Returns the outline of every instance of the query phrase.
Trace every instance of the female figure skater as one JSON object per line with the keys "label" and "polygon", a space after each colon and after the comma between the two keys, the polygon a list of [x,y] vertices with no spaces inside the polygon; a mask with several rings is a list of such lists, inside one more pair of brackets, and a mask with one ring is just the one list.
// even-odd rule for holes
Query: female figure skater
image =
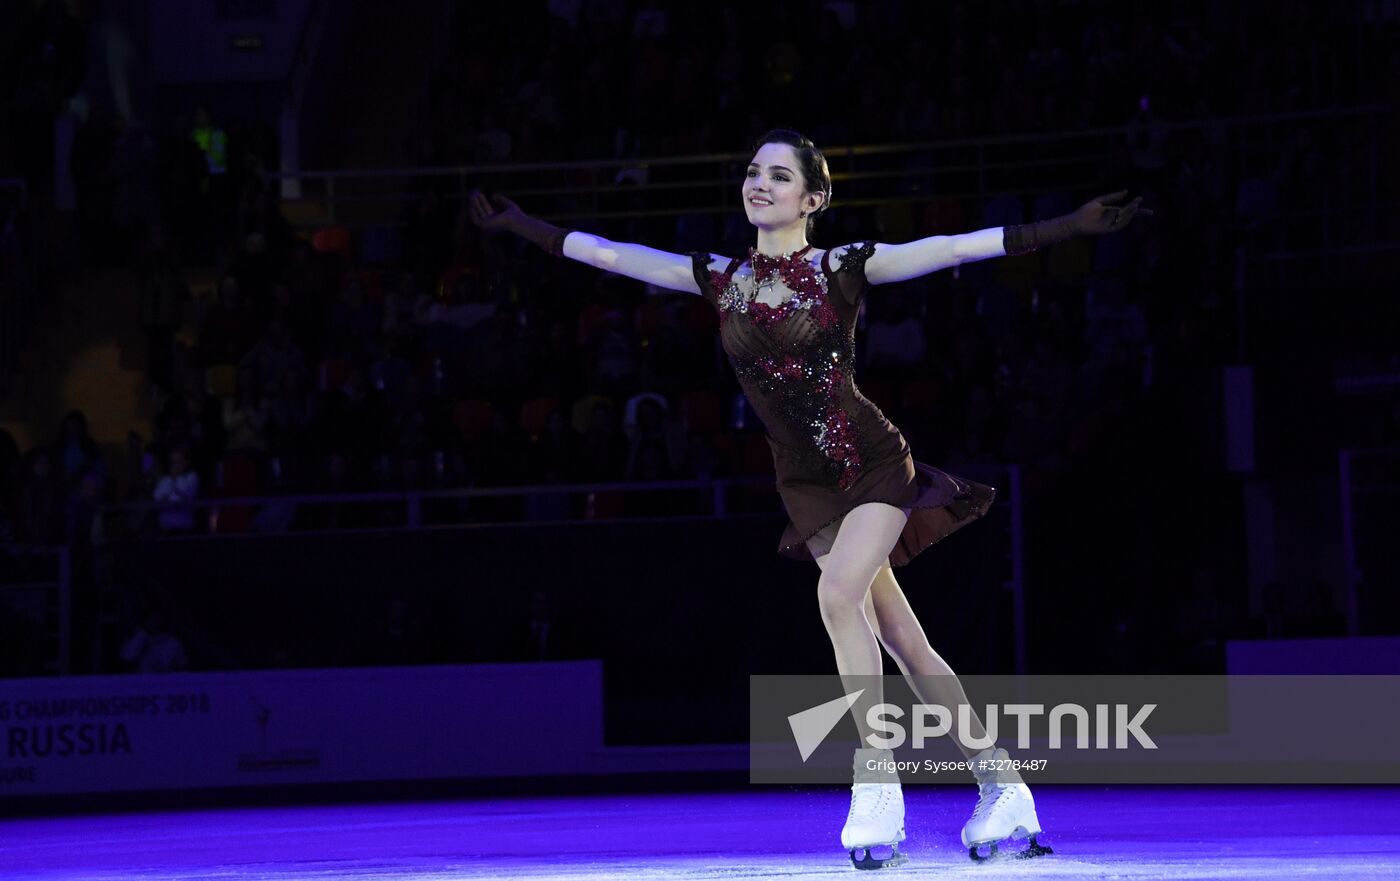
{"label": "female figure skater", "polygon": [[[861,300],[873,285],[906,280],[962,263],[1025,252],[1080,234],[1101,234],[1123,229],[1139,210],[1140,197],[1122,205],[1127,191],[1098,197],[1069,215],[1036,223],[893,244],[868,241],[815,251],[807,238],[816,215],[830,207],[832,192],[827,162],[810,140],[795,132],[777,129],[759,138],[742,187],[743,206],[758,238],[744,259],[701,253],[681,255],[556,227],[525,214],[508,198],[471,193],[472,220],[484,229],[513,231],[549,252],[669,289],[703,296],[719,312],[721,341],[745,393],[766,428],[781,496],[790,518],[778,552],[815,561],[821,570],[816,593],[841,677],[856,677],[864,692],[852,709],[862,743],[873,743],[865,710],[880,701],[881,645],[892,656],[921,699],[952,707],[968,701],[952,670],[931,647],[891,570],[986,512],[996,490],[914,461],[904,437],[854,385],[854,331]],[[857,748],[851,806],[840,840],[857,868],[903,864],[904,808],[898,778],[880,762],[892,759],[891,750]],[[1007,757],[993,746],[975,754],[956,737],[979,782],[980,798],[961,838],[976,860],[979,848],[1011,837],[1032,839],[1021,855],[1049,852],[1034,839],[1041,832],[1029,790],[1016,774],[979,769],[978,761]],[[986,739],[976,715],[969,721],[971,739]],[[872,859],[870,847],[890,845],[891,857]]]}

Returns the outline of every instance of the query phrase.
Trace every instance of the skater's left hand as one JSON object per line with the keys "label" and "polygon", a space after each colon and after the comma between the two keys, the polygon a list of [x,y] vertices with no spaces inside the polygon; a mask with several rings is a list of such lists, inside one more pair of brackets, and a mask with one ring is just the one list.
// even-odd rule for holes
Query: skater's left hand
{"label": "skater's left hand", "polygon": [[1126,227],[1135,215],[1151,216],[1154,211],[1139,207],[1142,200],[1141,195],[1124,205],[1120,204],[1127,195],[1128,190],[1124,190],[1096,197],[1069,215],[1076,234],[1087,235],[1100,235],[1120,230]]}
{"label": "skater's left hand", "polygon": [[479,227],[488,232],[516,229],[524,213],[513,201],[504,195],[496,194],[489,198],[479,190],[472,190],[468,197],[471,219]]}

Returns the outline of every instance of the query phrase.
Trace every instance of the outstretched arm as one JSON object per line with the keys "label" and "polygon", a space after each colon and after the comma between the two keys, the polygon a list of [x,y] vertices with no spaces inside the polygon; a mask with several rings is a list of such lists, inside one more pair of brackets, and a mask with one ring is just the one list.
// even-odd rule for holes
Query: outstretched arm
{"label": "outstretched arm", "polygon": [[1099,235],[1125,228],[1135,214],[1152,215],[1151,209],[1140,209],[1141,196],[1122,206],[1113,204],[1124,200],[1127,190],[1095,198],[1071,214],[1031,224],[989,228],[966,234],[930,237],[903,244],[880,244],[865,264],[866,276],[871,285],[907,280],[958,264],[1011,254],[1025,253],[1077,235]]}
{"label": "outstretched arm", "polygon": [[933,236],[901,244],[878,244],[866,263],[865,270],[868,281],[873,285],[904,281],[959,264],[1004,255],[1002,227],[995,227],[964,234]]}
{"label": "outstretched arm", "polygon": [[567,235],[563,250],[563,256],[660,287],[692,294],[701,294],[693,273],[691,257],[655,249],[639,244],[616,242],[591,234],[574,231]]}
{"label": "outstretched arm", "polygon": [[546,251],[660,287],[692,294],[701,294],[694,276],[691,257],[658,250],[637,244],[614,242],[599,236],[560,228],[526,214],[508,198],[497,194],[490,201],[478,190],[470,195],[472,219],[477,225],[487,231],[504,230],[515,233],[541,246]]}

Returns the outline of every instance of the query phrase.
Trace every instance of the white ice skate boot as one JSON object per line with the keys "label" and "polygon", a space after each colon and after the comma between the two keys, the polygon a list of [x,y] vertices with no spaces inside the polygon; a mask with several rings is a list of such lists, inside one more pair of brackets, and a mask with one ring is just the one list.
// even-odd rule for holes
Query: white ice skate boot
{"label": "white ice skate boot", "polygon": [[[894,753],[887,749],[862,748],[855,751],[854,776],[850,812],[841,833],[842,847],[847,849],[854,866],[859,869],[872,869],[899,866],[907,862],[907,856],[899,852],[898,843],[905,839],[903,798],[898,776],[892,765]],[[887,845],[891,848],[891,856],[883,858],[872,857],[870,848]]]}
{"label": "white ice skate boot", "polygon": [[[1051,848],[1038,843],[1037,838],[1042,833],[1031,792],[1017,772],[1006,765],[1008,754],[1004,749],[989,748],[970,759],[979,786],[980,794],[972,816],[962,829],[961,839],[975,862],[1001,857],[1027,858],[1052,853]],[[1018,840],[1028,838],[1030,844],[1018,851],[1000,852],[997,844],[1008,839]],[[984,845],[989,845],[989,851],[983,856],[978,849]]]}

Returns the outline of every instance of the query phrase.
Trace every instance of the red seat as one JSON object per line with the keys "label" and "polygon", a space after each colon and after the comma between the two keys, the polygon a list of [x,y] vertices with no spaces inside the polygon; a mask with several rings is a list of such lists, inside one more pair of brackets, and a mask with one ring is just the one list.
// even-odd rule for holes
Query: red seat
{"label": "red seat", "polygon": [[559,410],[559,402],[557,398],[549,397],[538,397],[527,400],[522,403],[520,413],[520,427],[532,439],[537,438],[545,433],[550,415]]}
{"label": "red seat", "polygon": [[740,450],[739,473],[746,475],[770,475],[774,474],[772,451],[762,432],[745,432],[740,437]]}
{"label": "red seat", "polygon": [[[763,432],[745,432],[738,435],[737,475],[746,477],[761,476],[770,477],[774,475],[772,452]],[[739,503],[746,506],[754,502],[763,500],[772,495],[773,485],[766,483],[755,483],[734,488],[736,497],[746,501]]]}
{"label": "red seat", "polygon": [[936,409],[942,394],[942,383],[935,377],[917,377],[912,379],[904,386],[901,398],[901,406],[904,411],[927,414]]}
{"label": "red seat", "polygon": [[721,398],[713,392],[706,390],[697,390],[684,394],[680,400],[680,405],[682,416],[689,431],[693,431],[708,435],[720,430],[723,426]]}
{"label": "red seat", "polygon": [[494,408],[488,400],[474,398],[458,401],[454,405],[452,411],[452,423],[464,440],[474,441],[490,430],[494,422]]}
{"label": "red seat", "polygon": [[624,513],[626,495],[621,492],[597,492],[585,494],[583,520],[603,520],[620,518]]}
{"label": "red seat", "polygon": [[[215,497],[230,498],[244,498],[258,495],[260,490],[259,471],[256,459],[245,453],[230,453],[219,462],[216,469]],[[254,507],[241,505],[237,506],[221,506],[211,509],[210,520],[210,530],[219,533],[242,533],[249,532],[255,511]]]}
{"label": "red seat", "polygon": [[861,380],[858,384],[859,389],[862,394],[883,410],[888,408],[894,400],[893,391],[887,383],[877,380]]}
{"label": "red seat", "polygon": [[352,262],[352,243],[350,231],[346,228],[341,226],[329,226],[318,230],[312,236],[312,246],[318,252],[338,252],[347,263]]}
{"label": "red seat", "polygon": [[679,316],[680,326],[693,335],[708,336],[716,331],[718,327],[718,314],[708,302],[699,297],[685,299]]}
{"label": "red seat", "polygon": [[598,324],[604,319],[607,309],[603,304],[594,302],[583,307],[580,311],[576,327],[575,338],[576,343],[583,345],[590,341]]}
{"label": "red seat", "polygon": [[927,204],[924,210],[920,231],[922,236],[959,234],[965,232],[967,228],[963,206],[961,200],[947,197],[940,197]]}
{"label": "red seat", "polygon": [[649,299],[642,302],[637,308],[634,314],[634,326],[639,339],[649,339],[665,321],[665,314],[660,301],[656,299]]}

